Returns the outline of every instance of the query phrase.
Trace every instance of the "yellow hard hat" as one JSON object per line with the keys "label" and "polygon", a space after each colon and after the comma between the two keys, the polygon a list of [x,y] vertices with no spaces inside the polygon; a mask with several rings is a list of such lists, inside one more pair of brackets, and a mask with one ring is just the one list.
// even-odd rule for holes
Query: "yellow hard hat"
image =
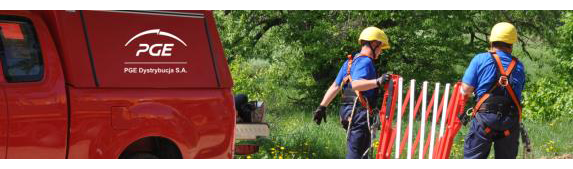
{"label": "yellow hard hat", "polygon": [[517,31],[514,25],[511,24],[506,22],[501,22],[499,23],[498,23],[492,28],[490,37],[489,39],[490,43],[492,42],[499,41],[511,44],[515,43],[517,40]]}
{"label": "yellow hard hat", "polygon": [[361,32],[359,39],[359,44],[362,44],[362,41],[378,41],[382,42],[382,49],[388,49],[390,48],[390,44],[389,43],[388,38],[384,32],[380,29],[376,27],[368,27]]}

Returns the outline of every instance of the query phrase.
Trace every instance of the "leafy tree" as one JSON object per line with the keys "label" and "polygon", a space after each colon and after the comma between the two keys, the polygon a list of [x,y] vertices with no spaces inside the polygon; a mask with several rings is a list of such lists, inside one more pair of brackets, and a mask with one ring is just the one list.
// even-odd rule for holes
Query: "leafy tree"
{"label": "leafy tree", "polygon": [[558,28],[558,36],[556,36],[558,42],[554,51],[554,55],[556,56],[558,65],[554,68],[558,75],[546,77],[534,82],[524,94],[525,96],[525,106],[526,117],[532,120],[549,121],[558,120],[569,121],[573,120],[573,89],[571,81],[573,77],[573,12],[569,11],[562,16],[563,25]]}
{"label": "leafy tree", "polygon": [[559,61],[559,65],[556,70],[562,72],[566,76],[565,79],[571,79],[573,76],[573,12],[569,11],[562,17],[563,26],[559,27],[559,43],[556,51],[556,55]]}
{"label": "leafy tree", "polygon": [[[419,81],[454,82],[458,80],[474,55],[487,50],[489,31],[495,23],[505,21],[513,23],[518,29],[520,36],[517,46],[522,50],[525,57],[535,61],[542,61],[541,57],[529,52],[528,45],[535,43],[542,43],[548,46],[557,46],[562,38],[558,38],[556,28],[562,24],[559,19],[563,12],[559,11],[216,11],[215,15],[227,58],[230,64],[235,82],[235,92],[248,93],[258,98],[284,106],[297,107],[313,107],[317,105],[325,90],[333,81],[346,55],[359,49],[357,38],[361,30],[369,26],[381,27],[389,37],[392,48],[383,54],[376,64],[380,72],[391,72],[400,74],[408,79],[415,79]],[[573,49],[561,47],[565,50]]]}

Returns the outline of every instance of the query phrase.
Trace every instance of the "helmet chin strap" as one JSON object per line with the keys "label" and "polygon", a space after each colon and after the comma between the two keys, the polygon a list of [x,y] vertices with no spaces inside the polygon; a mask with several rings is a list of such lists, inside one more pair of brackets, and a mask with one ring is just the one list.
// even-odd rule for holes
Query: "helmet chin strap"
{"label": "helmet chin strap", "polygon": [[369,40],[368,45],[371,50],[371,54],[372,54],[371,58],[374,59],[376,59],[376,51],[375,49],[379,47],[381,44],[379,44],[375,47],[372,47],[372,42],[374,41],[370,41]]}

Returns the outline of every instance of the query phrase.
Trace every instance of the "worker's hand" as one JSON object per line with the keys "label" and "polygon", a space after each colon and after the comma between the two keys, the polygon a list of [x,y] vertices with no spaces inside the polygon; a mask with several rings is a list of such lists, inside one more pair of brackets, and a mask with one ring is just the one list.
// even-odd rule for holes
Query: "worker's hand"
{"label": "worker's hand", "polygon": [[318,124],[316,125],[320,125],[322,120],[324,120],[325,124],[327,122],[326,119],[326,107],[324,106],[319,106],[314,112],[314,116],[313,120]]}
{"label": "worker's hand", "polygon": [[383,75],[376,79],[376,84],[377,82],[378,87],[383,87],[384,84],[390,79],[390,75],[386,74],[383,74]]}

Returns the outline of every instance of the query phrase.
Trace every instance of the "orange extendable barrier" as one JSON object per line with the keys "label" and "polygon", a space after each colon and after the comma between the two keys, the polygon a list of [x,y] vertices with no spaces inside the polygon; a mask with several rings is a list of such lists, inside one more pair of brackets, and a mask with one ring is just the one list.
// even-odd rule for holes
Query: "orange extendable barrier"
{"label": "orange extendable barrier", "polygon": [[[384,86],[385,92],[382,102],[379,114],[381,122],[381,127],[378,151],[376,154],[376,159],[389,159],[393,153],[396,158],[400,158],[405,147],[408,146],[407,153],[407,157],[412,158],[416,152],[422,158],[444,159],[449,158],[454,139],[461,128],[462,123],[458,117],[464,113],[465,100],[458,91],[461,86],[461,82],[454,84],[453,89],[450,96],[450,84],[446,84],[445,90],[441,91],[443,94],[439,95],[439,82],[435,86],[434,92],[427,105],[425,101],[427,94],[428,83],[424,82],[423,89],[419,92],[417,100],[413,98],[415,90],[415,80],[410,80],[410,87],[407,91],[404,99],[397,102],[399,93],[401,98],[402,86],[402,80],[400,76],[396,75],[391,75],[391,81]],[[420,125],[414,143],[411,137],[414,131],[411,127],[415,125]],[[409,114],[407,125],[409,126],[397,128],[403,121],[402,116]],[[425,126],[431,114],[434,117],[429,121],[433,124],[430,126],[431,133],[426,132]],[[419,109],[426,110],[418,122],[416,120]],[[439,120],[440,124],[439,135],[436,130]],[[406,112],[407,106],[410,106],[408,114]],[[395,118],[395,111],[400,114]],[[424,102],[425,107],[420,103]],[[406,128],[403,132],[401,128]],[[397,103],[400,104],[396,109]],[[419,141],[426,141],[421,143]],[[398,135],[403,134],[403,136]]]}

